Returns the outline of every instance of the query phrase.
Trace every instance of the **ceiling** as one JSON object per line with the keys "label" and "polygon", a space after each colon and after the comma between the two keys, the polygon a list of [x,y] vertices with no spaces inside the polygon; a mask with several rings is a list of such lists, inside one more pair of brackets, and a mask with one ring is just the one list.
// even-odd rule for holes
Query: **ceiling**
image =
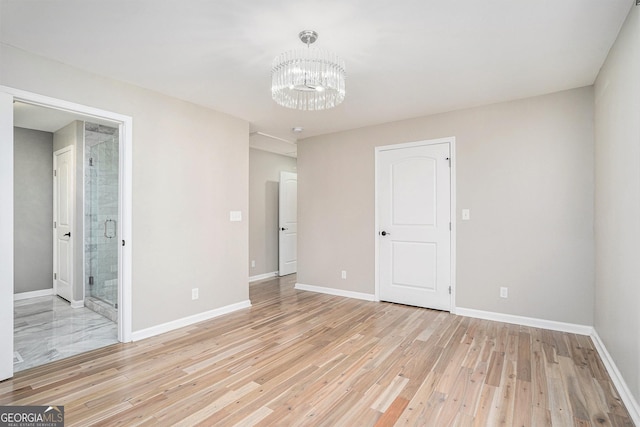
{"label": "ceiling", "polygon": [[[325,0],[321,2],[304,0],[103,0],[0,0],[0,42],[92,72],[144,87],[245,119],[251,123],[252,145],[272,136],[281,142],[392,121],[565,90],[592,84],[634,0],[485,0]],[[333,51],[345,59],[347,70],[347,95],[344,103],[330,111],[300,112],[278,106],[270,98],[270,72],[272,60],[278,53],[303,46],[296,35],[306,28],[320,33],[316,46]],[[282,149],[291,151],[291,143],[283,143]],[[292,132],[293,127],[305,128],[300,134]]]}

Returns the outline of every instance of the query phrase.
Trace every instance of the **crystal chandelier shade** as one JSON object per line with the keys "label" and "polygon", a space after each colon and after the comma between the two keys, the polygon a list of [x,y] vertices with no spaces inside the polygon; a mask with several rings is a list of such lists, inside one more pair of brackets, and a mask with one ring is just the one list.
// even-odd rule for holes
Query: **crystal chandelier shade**
{"label": "crystal chandelier shade", "polygon": [[338,105],[345,99],[345,79],[346,75],[344,61],[335,54],[319,49],[308,47],[317,39],[317,33],[310,31],[304,31],[299,34],[301,40],[307,44],[307,48],[290,51],[278,55],[273,61],[272,74],[272,97],[276,103],[287,108],[309,111],[329,109]]}

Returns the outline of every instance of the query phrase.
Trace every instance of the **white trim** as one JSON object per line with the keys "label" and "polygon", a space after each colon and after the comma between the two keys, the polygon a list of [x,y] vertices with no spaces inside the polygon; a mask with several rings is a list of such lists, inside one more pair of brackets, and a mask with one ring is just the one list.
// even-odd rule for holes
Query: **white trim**
{"label": "white trim", "polygon": [[14,170],[13,96],[4,93],[0,89],[0,207],[0,237],[0,276],[0,381],[13,376],[14,321],[12,296],[14,292]]}
{"label": "white trim", "polygon": [[451,290],[449,312],[456,314],[456,258],[457,251],[456,247],[457,233],[457,207],[456,202],[457,196],[456,185],[457,187],[456,174],[456,140],[455,136],[449,137],[396,144],[375,147],[374,172],[375,179],[374,184],[374,195],[375,217],[374,221],[375,251],[375,272],[375,288],[374,301],[379,301],[379,239],[377,238],[379,229],[378,206],[378,187],[377,183],[378,171],[378,156],[381,151],[416,147],[421,146],[448,143],[450,148],[450,220],[451,224],[450,243],[450,282]]}
{"label": "white trim", "polygon": [[456,177],[457,173],[457,164],[456,139],[453,135],[452,137],[446,138],[450,140],[450,220],[451,224],[450,259],[450,284],[451,288],[450,303],[450,312],[455,313],[457,310],[456,302],[457,278],[456,274],[457,268],[457,249],[456,245],[457,237],[457,183]]}
{"label": "white trim", "polygon": [[261,280],[270,278],[277,277],[279,273],[278,271],[273,271],[275,272],[266,273],[249,277],[249,283]]}
{"label": "white trim", "polygon": [[376,296],[372,294],[363,293],[343,290],[339,289],[296,283],[295,289],[319,293],[351,298],[368,301],[377,301]]}
{"label": "white trim", "polygon": [[205,312],[172,321],[158,325],[138,331],[132,332],[132,340],[137,341],[155,336],[204,321],[243,309],[251,307],[251,302],[248,300],[229,305]]}
{"label": "white trim", "polygon": [[118,292],[118,339],[122,342],[132,342],[132,316],[133,307],[132,284],[132,256],[133,250],[132,227],[132,210],[133,144],[133,118],[128,116],[122,116],[123,118],[120,122],[120,159],[119,176],[120,194],[118,231],[122,241],[125,241],[125,246],[119,245],[120,251],[118,270],[120,274]]}
{"label": "white trim", "polygon": [[622,375],[618,369],[615,363],[598,334],[594,329],[591,334],[591,338],[598,353],[603,362],[608,373],[611,378],[616,389],[626,408],[629,412],[634,424],[640,426],[640,406],[629,389]]}
{"label": "white trim", "polygon": [[[38,94],[10,87],[0,85],[0,93],[5,93],[12,96],[14,100],[81,115],[87,117],[90,121],[92,117],[101,121],[110,121],[120,126],[120,152],[121,156],[120,165],[120,211],[119,232],[120,239],[126,241],[126,246],[120,246],[119,258],[118,321],[118,341],[123,342],[130,342],[132,338],[132,250],[133,246],[132,231],[132,171],[133,119],[129,116]],[[12,124],[12,110],[1,116],[2,120],[9,118]],[[12,168],[6,170],[12,174]],[[12,224],[6,221],[7,226]],[[11,232],[6,236],[12,236]]]}
{"label": "white trim", "polygon": [[70,303],[71,308],[83,308],[84,306],[84,300],[71,300]]}
{"label": "white trim", "polygon": [[45,296],[49,296],[54,295],[53,287],[49,289],[40,290],[18,293],[14,294],[14,301],[24,300],[27,299],[40,297]]}
{"label": "white trim", "polygon": [[592,334],[594,330],[592,326],[568,323],[507,314],[458,307],[455,314],[462,316],[470,317],[501,322],[539,328],[588,336]]}

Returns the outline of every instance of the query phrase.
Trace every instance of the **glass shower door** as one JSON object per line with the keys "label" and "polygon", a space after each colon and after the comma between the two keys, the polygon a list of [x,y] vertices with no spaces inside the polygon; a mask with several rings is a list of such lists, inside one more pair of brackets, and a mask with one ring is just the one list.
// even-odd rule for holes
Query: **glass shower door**
{"label": "glass shower door", "polygon": [[85,265],[85,305],[116,322],[117,316],[118,288],[118,231],[119,161],[118,129],[102,125],[87,123],[85,125],[85,236],[86,242]]}

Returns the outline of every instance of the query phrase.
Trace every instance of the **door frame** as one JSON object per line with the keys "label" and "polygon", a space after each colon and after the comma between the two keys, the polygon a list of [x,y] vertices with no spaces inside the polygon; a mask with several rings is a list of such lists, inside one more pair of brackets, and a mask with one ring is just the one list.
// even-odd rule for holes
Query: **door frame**
{"label": "door frame", "polygon": [[13,266],[13,147],[13,102],[17,101],[85,116],[89,122],[92,118],[109,121],[120,129],[120,179],[119,184],[120,196],[118,232],[126,246],[119,246],[118,327],[118,341],[129,343],[132,339],[132,257],[133,242],[132,237],[132,159],[133,119],[129,116],[30,92],[6,86],[0,85],[0,201],[5,208],[0,211],[0,255],[4,261],[0,268],[0,301],[4,301],[0,312],[11,313],[11,322],[4,322],[0,330],[0,346],[5,348],[0,354],[0,380],[11,377],[13,373],[13,284],[14,277]]}
{"label": "door frame", "polygon": [[379,229],[378,194],[378,185],[377,180],[379,169],[379,156],[381,152],[394,149],[401,149],[438,144],[448,143],[450,147],[450,213],[451,229],[450,238],[451,282],[451,305],[450,312],[455,315],[456,309],[456,233],[457,228],[456,223],[457,214],[456,209],[456,140],[454,136],[442,138],[379,146],[375,147],[374,191],[375,195],[375,213],[374,228],[373,232],[375,245],[375,300],[380,302],[379,253],[379,244],[378,233]]}
{"label": "door frame", "polygon": [[[71,217],[71,228],[72,236],[75,235],[75,227],[76,190],[75,168],[76,166],[75,151],[73,146],[67,146],[53,152],[53,170],[57,171],[57,155],[70,151],[72,168],[72,185],[71,194],[73,201],[70,215]],[[57,181],[58,177],[54,174],[53,181],[53,220],[56,225],[59,221],[58,217],[57,204],[58,196]],[[74,270],[76,261],[74,255],[75,241],[72,237],[70,241],[71,263],[71,270],[69,273],[72,289],[72,295],[75,286],[75,279]],[[53,239],[53,267],[54,275],[59,272],[57,272],[58,261],[57,226],[52,229]],[[57,295],[57,278],[54,276],[53,281],[53,296]],[[74,299],[73,296],[69,301],[72,307],[76,307],[77,303]]]}

